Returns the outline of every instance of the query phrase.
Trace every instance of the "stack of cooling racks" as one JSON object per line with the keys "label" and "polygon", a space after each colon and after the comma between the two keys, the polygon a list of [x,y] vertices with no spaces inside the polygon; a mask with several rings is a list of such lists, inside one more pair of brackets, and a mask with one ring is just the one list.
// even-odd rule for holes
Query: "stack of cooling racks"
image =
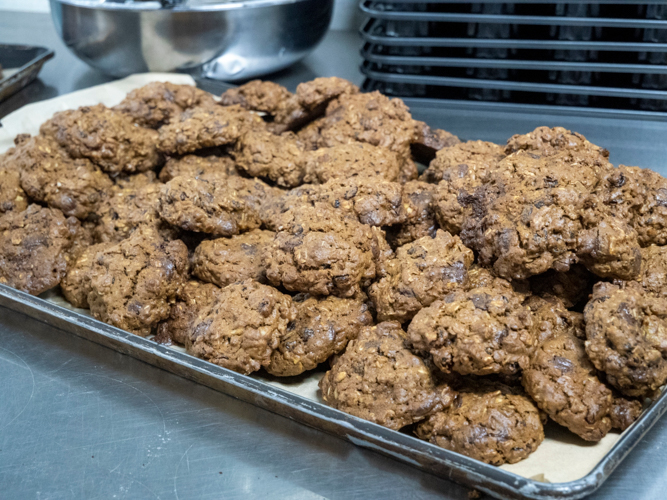
{"label": "stack of cooling racks", "polygon": [[366,77],[364,88],[399,97],[491,102],[640,111],[658,116],[667,112],[667,0],[594,0],[590,1],[532,0],[466,2],[459,0],[434,0],[430,2],[362,0],[361,9],[368,17],[361,30],[364,41],[362,70]]}

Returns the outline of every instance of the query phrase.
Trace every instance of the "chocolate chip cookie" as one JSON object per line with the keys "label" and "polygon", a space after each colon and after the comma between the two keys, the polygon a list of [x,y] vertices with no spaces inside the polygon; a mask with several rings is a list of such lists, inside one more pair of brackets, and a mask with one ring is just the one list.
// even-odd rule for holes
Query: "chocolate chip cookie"
{"label": "chocolate chip cookie", "polygon": [[467,280],[467,271],[474,259],[472,251],[465,247],[457,237],[439,229],[434,237],[426,236],[396,249],[396,257],[385,264],[385,275],[370,286],[369,294],[375,306],[379,321],[394,320],[402,323],[409,320],[421,309],[430,305],[460,287]]}
{"label": "chocolate chip cookie", "polygon": [[333,365],[320,382],[323,399],[329,406],[395,430],[423,419],[432,413],[440,411],[452,402],[453,391],[446,385],[436,386],[436,382],[424,362],[405,348],[405,333],[397,322],[384,322],[375,326],[363,328],[356,339],[350,341],[345,352],[336,359]]}
{"label": "chocolate chip cookie", "polygon": [[275,233],[268,231],[256,229],[243,234],[230,237],[203,241],[195,250],[192,265],[192,273],[203,281],[216,284],[220,287],[224,287],[230,284],[247,279],[253,279],[261,283],[266,283],[266,271],[262,258],[262,251],[272,243]]}
{"label": "chocolate chip cookie", "polygon": [[67,271],[67,254],[80,227],[78,220],[72,217],[66,219],[58,209],[45,208],[34,204],[21,212],[12,211],[0,216],[0,283],[13,287],[33,295],[38,295],[58,285]]}
{"label": "chocolate chip cookie", "polygon": [[363,294],[353,298],[325,297],[317,297],[306,294],[299,294],[293,298],[297,313],[297,319],[288,325],[287,330],[278,347],[271,356],[271,362],[265,369],[270,373],[277,376],[295,376],[312,369],[332,356],[342,351],[351,339],[356,339],[362,327],[373,325],[373,319]]}
{"label": "chocolate chip cookie", "polygon": [[251,280],[224,287],[209,306],[200,309],[193,323],[192,334],[185,338],[186,349],[191,354],[226,368],[245,374],[249,374],[269,365],[271,361],[271,356],[286,333],[289,323],[296,319],[297,313],[290,297],[269,286],[263,285]]}

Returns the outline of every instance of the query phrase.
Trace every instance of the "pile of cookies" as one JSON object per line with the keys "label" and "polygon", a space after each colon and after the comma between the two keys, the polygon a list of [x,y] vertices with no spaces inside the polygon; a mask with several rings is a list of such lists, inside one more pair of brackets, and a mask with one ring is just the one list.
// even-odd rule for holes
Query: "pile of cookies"
{"label": "pile of cookies", "polygon": [[[295,94],[272,82],[252,81],[217,98],[193,87],[156,82],[134,91],[113,109],[97,104],[55,114],[36,136],[18,135],[14,147],[0,157],[0,283],[37,295],[58,286],[69,303],[116,327],[166,343],[181,343],[192,355],[247,375],[262,369],[275,376],[295,376],[329,362],[320,386],[326,404],[393,429],[406,429],[422,439],[491,464],[514,463],[530,455],[544,439],[543,425],[548,417],[587,441],[598,441],[612,429],[624,430],[641,414],[643,400],[656,396],[667,377],[667,180],[650,170],[609,164],[608,152],[568,129],[543,127],[509,139],[505,145],[466,141],[413,119],[404,102],[376,93],[360,93],[357,87],[339,78],[322,78],[299,85]],[[417,162],[429,166],[419,175]]]}

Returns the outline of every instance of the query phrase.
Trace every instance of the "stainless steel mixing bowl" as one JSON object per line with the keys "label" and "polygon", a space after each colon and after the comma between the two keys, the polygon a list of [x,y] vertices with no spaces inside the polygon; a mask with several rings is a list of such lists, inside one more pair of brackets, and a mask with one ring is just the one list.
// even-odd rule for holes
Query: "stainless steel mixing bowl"
{"label": "stainless steel mixing bowl", "polygon": [[304,57],[315,47],[325,34],[331,19],[333,0],[247,0],[243,1],[181,0],[143,1],[121,0],[50,0],[52,15],[57,31],[67,46],[80,58],[92,66],[114,76],[125,76],[138,72],[186,70],[201,66],[202,76],[230,81],[243,80],[283,69]]}

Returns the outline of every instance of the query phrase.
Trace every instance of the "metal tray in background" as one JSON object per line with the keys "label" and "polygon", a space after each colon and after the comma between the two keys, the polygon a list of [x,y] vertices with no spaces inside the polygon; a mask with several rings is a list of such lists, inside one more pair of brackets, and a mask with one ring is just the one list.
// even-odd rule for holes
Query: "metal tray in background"
{"label": "metal tray in background", "polygon": [[242,375],[98,321],[89,316],[55,304],[42,298],[32,296],[4,285],[0,285],[0,306],[19,312],[49,325],[84,338],[262,408],[323,431],[441,477],[475,488],[497,498],[508,499],[576,499],[589,495],[601,485],[642,437],[667,410],[667,391],[651,404],[631,427],[623,433],[602,460],[585,477],[566,483],[550,483],[529,479],[441,448],[406,434],[392,430],[347,414],[257,379]]}
{"label": "metal tray in background", "polygon": [[416,55],[417,56],[380,54],[375,50],[377,45],[366,43],[363,48],[361,54],[364,60],[372,63],[396,66],[422,66],[445,67],[480,68],[494,68],[528,70],[561,71],[583,71],[607,73],[636,73],[667,74],[667,65],[584,62],[576,62],[548,60],[495,59],[464,57],[444,57]]}
{"label": "metal tray in background", "polygon": [[361,67],[362,73],[370,78],[387,82],[450,87],[479,88],[541,93],[554,93],[578,95],[591,95],[609,97],[667,100],[667,90],[660,90],[633,88],[623,88],[582,85],[572,85],[545,83],[535,83],[518,81],[482,79],[478,78],[466,78],[442,76],[434,76],[380,71],[372,67],[372,63],[364,62]]}
{"label": "metal tray in background", "polygon": [[383,20],[370,18],[362,27],[360,32],[364,41],[378,45],[397,46],[484,48],[536,49],[537,50],[582,50],[622,52],[667,52],[667,43],[649,42],[603,41],[553,40],[477,38],[473,37],[451,37],[453,38],[422,36],[392,36],[374,33],[385,24]]}
{"label": "metal tray in background", "polygon": [[29,84],[36,78],[44,63],[55,56],[52,50],[42,47],[19,45],[12,45],[0,44],[0,66],[2,66],[3,77],[0,77],[0,102],[17,92]]}
{"label": "metal tray in background", "polygon": [[387,3],[371,0],[365,0],[360,5],[360,10],[368,16],[377,19],[395,21],[406,21],[456,23],[475,23],[543,25],[623,28],[667,29],[667,21],[658,19],[624,19],[600,17],[579,17],[561,16],[506,14],[492,14],[424,11],[386,10],[377,8],[379,3]]}

